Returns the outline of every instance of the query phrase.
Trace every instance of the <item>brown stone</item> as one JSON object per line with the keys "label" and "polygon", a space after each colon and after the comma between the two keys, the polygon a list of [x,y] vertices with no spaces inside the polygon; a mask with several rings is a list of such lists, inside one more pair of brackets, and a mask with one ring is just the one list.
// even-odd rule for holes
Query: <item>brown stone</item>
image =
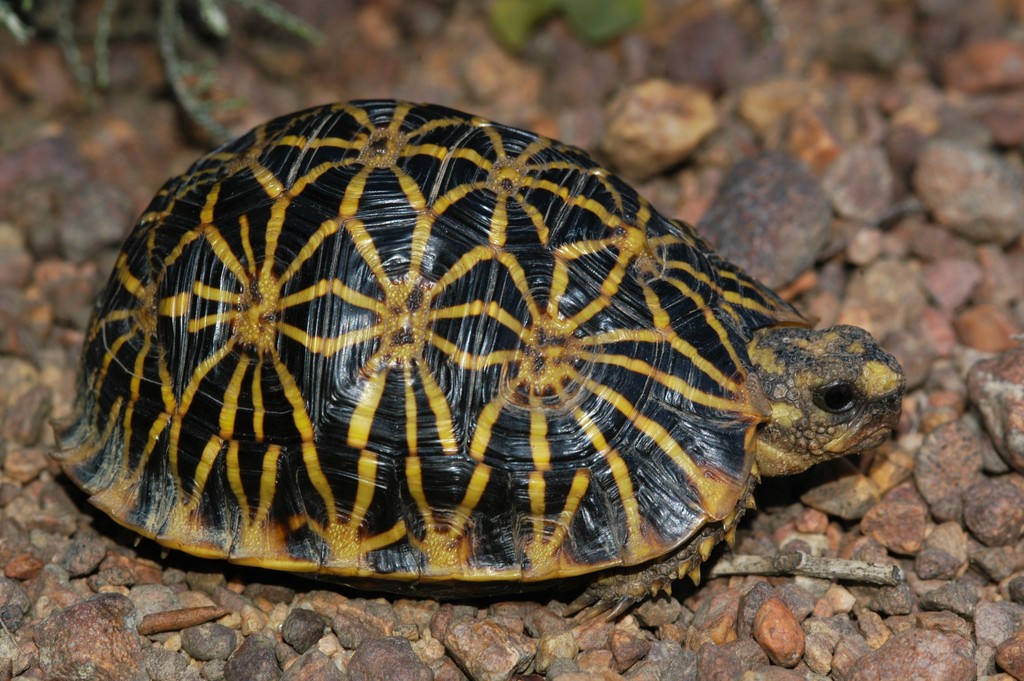
{"label": "brown stone", "polygon": [[812,171],[821,172],[831,164],[842,153],[842,142],[833,129],[830,121],[816,108],[806,106],[795,110],[791,116],[787,144],[787,150],[797,158],[804,162]]}
{"label": "brown stone", "polygon": [[971,401],[976,405],[984,418],[986,429],[991,435],[996,449],[1001,456],[1015,471],[1024,472],[1024,345],[992,359],[979,362],[972,367],[968,375],[968,388]]}
{"label": "brown stone", "polygon": [[866,476],[855,473],[815,487],[800,497],[802,502],[825,513],[847,520],[859,520],[874,506],[880,496],[878,486]]}
{"label": "brown stone", "polygon": [[958,338],[963,344],[984,352],[1001,352],[1015,347],[1019,342],[1014,337],[1020,332],[1010,320],[1004,310],[993,305],[984,303],[965,310],[955,318],[954,323]]}
{"label": "brown stone", "polygon": [[917,453],[914,471],[914,480],[917,488],[928,504],[932,515],[939,521],[960,521],[963,510],[963,495],[967,488],[981,479],[982,457],[978,437],[970,427],[958,420],[936,428],[928,434]]}
{"label": "brown stone", "polygon": [[695,613],[687,639],[686,647],[691,650],[697,650],[704,642],[709,642],[719,645],[737,638],[736,627],[740,597],[738,592],[731,589],[714,594],[705,599]]}
{"label": "brown stone", "polygon": [[141,647],[135,630],[137,623],[133,605],[126,597],[116,594],[103,594],[56,613],[40,624],[35,638],[39,648],[39,663],[47,678],[58,679],[101,678],[108,681],[136,681],[147,678],[141,667]]}
{"label": "brown stone", "polygon": [[698,230],[725,258],[738,264],[753,276],[775,288],[791,281],[815,262],[828,244],[832,229],[831,214],[827,198],[819,183],[800,162],[782,152],[766,152],[746,160],[732,168],[723,179],[718,194],[699,222]]}
{"label": "brown stone", "polygon": [[768,598],[758,611],[754,619],[753,636],[776,665],[793,668],[800,660],[804,652],[805,638],[804,633],[796,619],[782,601],[776,598]]}
{"label": "brown stone", "polygon": [[895,679],[913,679],[921,681],[970,681],[974,679],[976,670],[969,642],[961,637],[934,631],[910,629],[891,638],[879,648],[860,659],[848,677],[850,681],[891,681]]}
{"label": "brown stone", "polygon": [[905,484],[893,489],[883,497],[882,501],[870,509],[861,521],[861,531],[892,551],[901,554],[915,554],[920,550],[927,529],[928,513],[927,506],[911,485]]}
{"label": "brown stone", "polygon": [[627,630],[616,628],[610,636],[610,648],[614,658],[616,668],[621,672],[625,671],[649,653],[651,645],[649,641],[635,633]]}
{"label": "brown stone", "polygon": [[1020,632],[1005,641],[996,648],[996,654],[995,658],[998,666],[1019,681],[1024,680],[1024,633]]}
{"label": "brown stone", "polygon": [[656,79],[625,88],[607,107],[607,123],[599,146],[609,157],[613,166],[625,175],[634,178],[645,178],[681,162],[717,125],[717,118],[712,100],[706,92],[694,87]]}
{"label": "brown stone", "polygon": [[417,656],[408,640],[397,637],[383,637],[366,640],[357,648],[348,664],[348,678],[352,681],[393,681],[397,679],[407,679],[411,681],[430,681],[434,678],[431,670]]}
{"label": "brown stone", "polygon": [[1024,491],[1019,487],[1008,480],[1001,479],[986,479],[971,486],[965,493],[964,520],[970,532],[987,546],[1005,546],[1016,542],[1021,536],[1024,523]]}
{"label": "brown stone", "polygon": [[1008,88],[1024,85],[1024,47],[1015,41],[1003,40],[986,40],[972,43],[949,56],[943,65],[943,77],[946,84],[954,88],[970,92]]}
{"label": "brown stone", "polygon": [[537,647],[536,640],[510,632],[490,619],[469,621],[461,620],[449,626],[444,639],[444,644],[452,658],[475,679],[482,681],[508,681],[515,673],[525,671],[535,656]]}
{"label": "brown stone", "polygon": [[822,180],[822,185],[836,212],[842,217],[865,222],[877,221],[889,207],[894,189],[893,172],[882,148],[864,145],[854,145],[844,150],[836,160],[827,169]]}
{"label": "brown stone", "polygon": [[1001,244],[1009,242],[1024,232],[1024,191],[1020,172],[996,154],[961,142],[940,139],[928,143],[920,155],[913,177],[913,184],[922,200],[939,222],[959,234],[974,241],[990,241]]}

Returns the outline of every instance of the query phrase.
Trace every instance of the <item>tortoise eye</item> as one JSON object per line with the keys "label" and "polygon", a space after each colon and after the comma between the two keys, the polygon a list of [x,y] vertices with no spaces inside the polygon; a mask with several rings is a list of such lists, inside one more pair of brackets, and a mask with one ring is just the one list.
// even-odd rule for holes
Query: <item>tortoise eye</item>
{"label": "tortoise eye", "polygon": [[815,390],[813,398],[816,405],[823,410],[835,414],[841,414],[853,409],[857,395],[857,390],[852,384],[844,382],[837,382],[822,387]]}

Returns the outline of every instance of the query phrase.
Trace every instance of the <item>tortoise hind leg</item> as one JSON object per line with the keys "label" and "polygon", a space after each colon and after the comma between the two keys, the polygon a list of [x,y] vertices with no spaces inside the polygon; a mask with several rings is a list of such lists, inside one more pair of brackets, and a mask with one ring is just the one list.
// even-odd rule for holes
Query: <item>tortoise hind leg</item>
{"label": "tortoise hind leg", "polygon": [[614,619],[628,611],[633,605],[659,593],[670,593],[672,584],[676,580],[688,576],[699,585],[701,564],[708,558],[715,546],[724,540],[732,546],[737,525],[745,510],[754,507],[752,492],[757,482],[757,477],[752,475],[744,495],[738,502],[734,511],[721,521],[709,524],[680,548],[677,553],[654,562],[617,571],[598,578],[591,583],[584,592],[569,604],[564,614],[570,616],[583,612],[581,619],[586,621],[604,613],[608,619]]}

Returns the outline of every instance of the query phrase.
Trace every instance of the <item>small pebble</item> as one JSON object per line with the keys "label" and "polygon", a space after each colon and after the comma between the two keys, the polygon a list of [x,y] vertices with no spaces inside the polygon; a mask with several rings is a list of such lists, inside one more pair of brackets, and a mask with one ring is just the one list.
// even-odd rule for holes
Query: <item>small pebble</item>
{"label": "small pebble", "polygon": [[1017,632],[1024,623],[1024,606],[1017,603],[1006,601],[983,601],[976,606],[974,614],[974,630],[976,641],[979,646],[997,647]]}
{"label": "small pebble", "polygon": [[453,659],[477,681],[508,681],[514,673],[524,671],[532,661],[536,653],[536,640],[512,633],[490,620],[459,621],[451,625],[445,635],[444,643]]}
{"label": "small pebble", "polygon": [[704,599],[700,606],[695,613],[686,644],[687,649],[697,649],[706,641],[716,644],[721,644],[737,638],[736,628],[740,598],[739,594],[732,589],[718,592]]}
{"label": "small pebble", "polygon": [[1019,171],[994,153],[957,142],[936,140],[927,144],[921,154],[913,178],[914,185],[920,196],[939,222],[961,235],[976,241],[990,241],[1004,245],[1024,232],[1024,185]]}
{"label": "small pebble", "polygon": [[881,501],[870,509],[861,521],[861,531],[895,553],[906,555],[913,555],[919,551],[924,540],[928,518],[928,508],[911,484],[904,484],[889,491]]}
{"label": "small pebble", "polygon": [[1020,632],[1005,641],[996,648],[995,659],[999,667],[1018,680],[1024,679],[1024,633]]}
{"label": "small pebble", "polygon": [[188,667],[188,660],[186,656],[178,652],[157,647],[149,647],[143,653],[143,665],[151,681],[181,681]]}
{"label": "small pebble", "polygon": [[822,187],[830,199],[833,207],[840,216],[868,223],[876,222],[890,206],[894,185],[893,173],[884,151],[878,147],[863,145],[853,145],[844,150],[827,169],[822,180]]}
{"label": "small pebble", "polygon": [[1016,87],[1024,84],[1024,46],[1009,40],[994,39],[971,42],[961,49],[949,55],[944,62],[942,70],[945,83],[954,88],[969,92]]}
{"label": "small pebble", "polygon": [[922,594],[920,598],[920,604],[922,608],[930,610],[947,610],[965,617],[971,617],[979,600],[979,595],[976,588],[962,581],[952,581],[940,587]]}
{"label": "small pebble", "polygon": [[968,386],[970,398],[981,413],[987,430],[991,435],[997,452],[1015,471],[1024,472],[1024,346],[1008,351],[997,357],[976,363],[968,372]]}
{"label": "small pebble", "polygon": [[1018,576],[1009,581],[1008,587],[1008,591],[1011,599],[1016,603],[1024,603],[1024,576]]}
{"label": "small pebble", "polygon": [[323,636],[324,628],[328,622],[327,618],[315,611],[304,608],[295,608],[288,615],[281,627],[282,638],[300,654],[304,653],[310,648]]}
{"label": "small pebble", "polygon": [[229,658],[224,667],[224,675],[225,681],[276,681],[281,673],[275,653],[273,642],[264,635],[251,635],[239,646]]}
{"label": "small pebble", "polygon": [[964,510],[964,520],[971,533],[988,546],[1004,546],[1014,543],[1020,538],[1024,523],[1024,493],[1019,486],[1005,479],[986,479],[971,486],[965,493]]}
{"label": "small pebble", "polygon": [[956,421],[935,429],[927,435],[917,453],[914,468],[914,479],[917,489],[928,504],[932,516],[938,521],[960,521],[963,513],[963,502],[965,490],[981,478],[982,457],[977,435],[966,424]]}
{"label": "small pebble", "polygon": [[850,681],[891,681],[895,679],[932,679],[936,681],[972,681],[977,673],[969,642],[961,637],[934,631],[910,629],[891,638],[885,644],[856,661],[855,667],[846,678]]}
{"label": "small pebble", "polygon": [[536,669],[541,672],[546,671],[557,659],[573,659],[579,651],[579,644],[571,631],[565,631],[554,635],[541,638],[538,643],[535,664]]}
{"label": "small pebble", "polygon": [[1004,310],[991,304],[983,303],[964,310],[954,318],[953,325],[958,338],[963,345],[985,352],[1000,352],[1012,349],[1018,344],[1016,337],[1020,332]]}
{"label": "small pebble", "polygon": [[834,481],[830,481],[812,488],[801,496],[802,502],[825,513],[847,520],[860,520],[875,505],[880,495],[879,487],[866,476],[854,474],[844,476]]}
{"label": "small pebble", "polygon": [[923,283],[931,296],[943,311],[951,312],[968,302],[976,287],[981,283],[983,276],[982,269],[974,259],[949,257],[940,259],[926,266],[922,274]]}
{"label": "small pebble", "polygon": [[860,668],[861,661],[871,653],[871,649],[864,637],[858,633],[843,635],[835,645],[831,661],[831,667],[835,677],[850,680],[854,672]]}
{"label": "small pebble", "polygon": [[739,679],[744,670],[741,662],[733,651],[726,647],[709,643],[704,643],[697,652],[697,661],[696,670],[698,679]]}
{"label": "small pebble", "polygon": [[120,594],[101,594],[81,603],[55,613],[40,624],[34,637],[39,650],[39,664],[48,679],[79,679],[81,670],[91,670],[92,678],[108,681],[137,681],[142,673],[142,650],[136,632],[137,620],[132,602]]}
{"label": "small pebble", "polygon": [[184,629],[181,633],[182,649],[195,659],[200,660],[227,660],[237,645],[236,634],[233,630],[218,623],[208,623]]}
{"label": "small pebble", "polygon": [[22,626],[25,616],[31,607],[32,601],[24,586],[13,579],[0,576],[0,622],[7,631],[12,633],[17,631]]}
{"label": "small pebble", "polygon": [[772,288],[788,283],[814,263],[827,245],[831,232],[831,213],[827,198],[819,183],[800,162],[781,152],[767,152],[744,161],[732,168],[723,180],[719,193],[700,221],[698,231],[727,259],[737,263],[753,276]]}
{"label": "small pebble", "polygon": [[670,596],[660,595],[643,601],[632,612],[644,627],[653,628],[677,621],[682,611],[682,605],[674,598]]}
{"label": "small pebble", "polygon": [[790,668],[795,666],[804,654],[805,635],[796,619],[782,601],[773,597],[765,601],[755,616],[753,627],[753,636],[775,664]]}
{"label": "small pebble", "polygon": [[608,105],[606,113],[607,120],[600,146],[615,168],[628,177],[643,179],[683,161],[703,139],[717,127],[717,118],[712,100],[706,92],[692,86],[655,79],[624,88]]}
{"label": "small pebble", "polygon": [[650,652],[650,642],[644,638],[632,632],[617,628],[612,633],[610,637],[610,648],[615,661],[615,666],[619,672],[624,672]]}
{"label": "small pebble", "polygon": [[348,681],[345,674],[337,667],[331,659],[318,650],[314,649],[302,655],[291,664],[280,677],[280,681]]}

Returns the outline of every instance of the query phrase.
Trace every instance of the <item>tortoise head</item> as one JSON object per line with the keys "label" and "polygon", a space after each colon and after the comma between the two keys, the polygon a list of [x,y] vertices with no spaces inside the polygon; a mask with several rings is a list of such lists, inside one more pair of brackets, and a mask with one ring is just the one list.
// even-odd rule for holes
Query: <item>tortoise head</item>
{"label": "tortoise head", "polygon": [[755,458],[760,475],[772,476],[798,473],[817,463],[877,446],[894,430],[898,422],[905,383],[902,369],[893,356],[883,350],[869,333],[854,326],[838,326],[823,330],[781,325],[757,330],[747,347],[754,368],[751,378],[760,384],[765,400],[766,421],[758,426]]}

